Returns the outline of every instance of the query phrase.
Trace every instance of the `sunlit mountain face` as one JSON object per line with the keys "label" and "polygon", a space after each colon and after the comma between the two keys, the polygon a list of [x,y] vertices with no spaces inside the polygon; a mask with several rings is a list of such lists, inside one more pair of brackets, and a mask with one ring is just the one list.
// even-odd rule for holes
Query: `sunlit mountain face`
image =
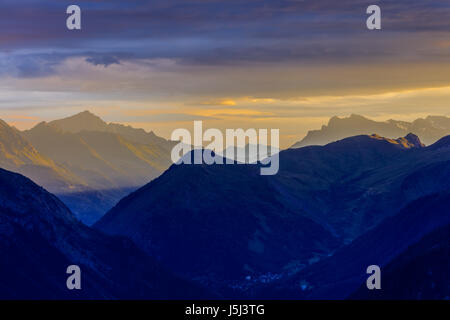
{"label": "sunlit mountain face", "polygon": [[90,112],[84,112],[67,118],[47,123],[41,122],[31,129],[21,132],[2,121],[0,133],[1,157],[0,162],[4,168],[25,174],[58,195],[74,212],[77,217],[87,224],[92,224],[124,196],[161,174],[172,164],[170,153],[174,143],[161,138],[150,132],[118,124],[108,124]]}
{"label": "sunlit mountain face", "polygon": [[[450,115],[450,4],[442,1],[300,0],[199,1],[195,0],[91,1],[2,0],[0,15],[0,251],[6,258],[0,258],[0,299],[356,299],[449,299],[449,266]],[[70,264],[81,267],[86,287],[81,291],[68,291],[66,269]],[[368,291],[366,270],[369,265],[381,267],[383,291]],[[217,148],[210,147],[231,130],[243,129],[229,140],[242,139],[242,145],[219,144]],[[216,156],[214,164],[182,162],[207,154]],[[263,129],[277,137],[258,147]],[[260,174],[274,160],[278,166],[272,176]],[[183,150],[176,161],[173,155],[178,145]],[[186,143],[176,132],[190,136]],[[239,163],[226,164],[232,155]],[[259,133],[253,140],[244,133]],[[199,122],[203,132],[195,134]]]}

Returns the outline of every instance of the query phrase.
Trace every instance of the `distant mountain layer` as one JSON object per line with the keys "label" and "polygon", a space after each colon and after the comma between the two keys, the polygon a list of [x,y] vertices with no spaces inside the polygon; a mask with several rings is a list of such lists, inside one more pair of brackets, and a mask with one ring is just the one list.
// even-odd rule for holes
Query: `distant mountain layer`
{"label": "distant mountain layer", "polygon": [[157,136],[152,132],[147,132],[142,129],[137,129],[132,127],[114,123],[107,123],[97,116],[88,111],[85,111],[70,117],[58,120],[55,120],[48,123],[50,126],[58,128],[65,132],[78,133],[83,131],[115,133],[123,137],[132,142],[143,144],[157,145],[164,148],[173,144],[167,144],[168,141],[163,138]]}
{"label": "distant mountain layer", "polygon": [[142,248],[178,273],[213,287],[245,291],[259,282],[267,282],[299,271],[333,253],[396,213],[408,203],[425,196],[450,189],[450,135],[429,147],[424,147],[417,136],[410,134],[402,138],[394,139],[363,135],[348,138],[326,145],[280,151],[280,172],[274,176],[259,176],[259,165],[174,165],[161,176],[122,200],[94,226],[107,233],[129,236]]}
{"label": "distant mountain layer", "polygon": [[29,177],[34,180],[46,185],[51,189],[56,190],[70,190],[72,186],[81,183],[72,173],[45,155],[41,154],[31,143],[22,136],[21,132],[5,123],[4,121],[0,120],[0,167],[19,172]]}
{"label": "distant mountain layer", "polygon": [[24,174],[59,196],[71,208],[78,218],[89,225],[96,221],[119,200],[132,190],[136,189],[159,175],[172,164],[170,154],[174,143],[158,137],[154,133],[118,124],[107,124],[98,117],[87,111],[68,118],[40,124],[29,130],[21,132],[9,126],[4,122],[0,121],[0,167]]}
{"label": "distant mountain layer", "polygon": [[128,140],[122,135],[105,131],[82,131],[75,133],[65,131],[55,124],[40,123],[35,127],[23,133],[24,137],[40,152],[46,155],[72,172],[82,180],[85,184],[94,189],[117,188],[142,185],[163,172],[171,163],[169,147],[162,145],[159,141],[153,145],[153,136],[149,135],[147,143],[141,143]]}
{"label": "distant mountain layer", "polygon": [[418,119],[412,122],[399,121],[395,120],[389,120],[385,122],[377,122],[358,115],[353,114],[346,118],[332,117],[329,121],[328,125],[324,125],[320,130],[315,130],[309,131],[307,135],[300,141],[294,144],[291,148],[297,148],[312,145],[323,145],[351,136],[366,134],[377,134],[384,137],[390,138],[394,138],[411,133],[419,136],[420,140],[427,145],[431,144],[443,137],[450,134],[450,118],[443,116],[429,116],[424,119]]}
{"label": "distant mountain layer", "polygon": [[[110,237],[89,228],[77,221],[65,205],[54,196],[21,175],[0,169],[0,250],[3,257],[0,261],[0,299],[161,299],[186,299],[212,297],[202,289],[174,276],[141,251],[130,241],[124,238]],[[66,286],[66,270],[69,265],[78,265],[81,269],[81,290],[68,290]]]}

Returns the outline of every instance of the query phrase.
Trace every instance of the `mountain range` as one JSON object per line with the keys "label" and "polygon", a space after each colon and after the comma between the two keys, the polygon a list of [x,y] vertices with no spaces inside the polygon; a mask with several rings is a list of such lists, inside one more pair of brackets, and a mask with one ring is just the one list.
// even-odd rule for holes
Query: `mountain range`
{"label": "mountain range", "polygon": [[374,135],[362,135],[348,138],[326,145],[280,151],[280,172],[274,176],[259,176],[258,165],[237,166],[203,165],[174,165],[161,176],[123,199],[93,226],[109,234],[128,236],[141,248],[179,275],[194,280],[224,294],[243,294],[259,284],[274,281],[296,273],[330,256],[398,212],[409,203],[425,196],[449,190],[450,135],[426,148],[415,135],[409,134],[402,138],[390,139]]}
{"label": "mountain range", "polygon": [[[413,133],[384,137],[380,132],[388,127],[392,120],[382,124],[354,115],[346,119],[332,118],[328,127],[337,128],[336,123],[369,121],[366,127],[373,133],[349,136],[329,143],[279,151],[280,170],[276,176],[260,176],[260,163],[244,165],[171,164],[170,153],[174,143],[140,129],[105,122],[88,111],[68,118],[39,124],[29,130],[20,131],[0,120],[0,210],[0,249],[6,258],[0,261],[0,273],[9,276],[0,278],[0,299],[159,299],[188,298],[353,299],[445,299],[450,295],[449,266],[450,139],[448,135],[431,144],[425,144]],[[446,117],[426,117],[421,134],[432,141],[446,130]],[[67,265],[78,264],[83,271],[83,291],[69,291],[65,286]],[[366,266],[377,264],[382,268],[382,291],[369,292],[365,286]],[[326,128],[318,136],[331,138]],[[416,120],[414,125],[417,129],[422,121]]]}
{"label": "mountain range", "polygon": [[[24,174],[56,195],[66,204],[79,219],[88,225],[92,225],[123,197],[160,175],[172,164],[170,154],[175,142],[169,141],[157,136],[153,133],[115,123],[107,123],[87,110],[78,114],[63,119],[40,123],[28,130],[20,131],[2,121],[0,123],[0,166],[6,169]],[[430,116],[425,119],[418,119],[411,123],[399,121],[376,122],[357,115],[342,119],[337,117],[331,118],[329,124],[318,131],[312,131],[300,142],[293,147],[316,144],[323,144],[362,133],[370,134],[375,133],[386,137],[395,138],[411,131],[417,133],[427,143],[450,133],[449,117]],[[255,158],[248,161],[254,162]]]}
{"label": "mountain range", "polygon": [[118,124],[108,124],[90,112],[86,111],[71,117],[54,121],[40,123],[31,129],[21,132],[3,122],[0,123],[0,164],[3,168],[24,174],[60,197],[73,211],[76,216],[88,225],[92,224],[125,195],[146,183],[160,174],[171,165],[170,153],[174,143],[161,138],[150,132]]}
{"label": "mountain range", "polygon": [[410,122],[394,120],[390,120],[382,122],[371,120],[359,115],[353,114],[348,117],[342,118],[335,116],[330,119],[327,125],[323,125],[321,129],[309,131],[305,137],[300,141],[296,142],[291,148],[297,148],[312,145],[323,145],[352,136],[364,134],[377,134],[384,137],[390,138],[394,138],[411,133],[416,135],[427,145],[431,144],[443,137],[450,134],[450,118],[445,116],[429,116],[424,119],[420,118]]}

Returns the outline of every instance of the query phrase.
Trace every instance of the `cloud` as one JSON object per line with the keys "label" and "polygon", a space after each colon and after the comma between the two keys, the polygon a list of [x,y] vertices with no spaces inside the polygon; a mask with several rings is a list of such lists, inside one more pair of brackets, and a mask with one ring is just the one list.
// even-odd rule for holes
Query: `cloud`
{"label": "cloud", "polygon": [[114,56],[102,55],[97,55],[95,56],[86,58],[86,62],[90,63],[96,66],[98,65],[102,65],[105,67],[107,67],[113,64],[120,64],[120,60],[118,58]]}
{"label": "cloud", "polygon": [[218,120],[218,117],[212,117],[199,115],[180,113],[153,113],[155,114],[134,115],[136,116],[131,115],[127,115],[121,116],[121,122],[142,123],[167,122],[181,122],[203,120]]}
{"label": "cloud", "polygon": [[192,103],[189,105],[194,105],[211,106],[235,106],[237,102],[231,99],[222,99],[224,100],[206,101],[198,103]]}
{"label": "cloud", "polygon": [[[247,0],[171,0],[116,0],[76,1],[82,10],[82,31],[70,32],[65,26],[67,2],[44,0],[3,0],[0,12],[0,106],[2,110],[37,110],[45,115],[56,114],[64,116],[68,110],[81,109],[92,106],[98,110],[145,108],[157,110],[154,114],[136,115],[117,115],[117,121],[160,123],[162,128],[171,122],[190,121],[203,116],[205,120],[242,122],[265,121],[280,125],[290,120],[292,131],[299,117],[323,117],[350,113],[355,109],[364,114],[377,115],[387,113],[416,113],[425,108],[431,112],[440,113],[448,110],[448,95],[420,92],[413,98],[406,95],[373,97],[380,94],[435,87],[450,86],[450,49],[448,31],[450,27],[450,3],[436,0],[425,1],[371,0]],[[382,31],[369,32],[365,26],[366,15],[365,10],[369,4],[380,4],[382,11]]]}
{"label": "cloud", "polygon": [[[125,60],[135,60],[165,58],[174,59],[188,65],[230,65],[255,62],[305,61],[309,63],[345,59],[401,58],[408,52],[419,54],[435,49],[424,33],[441,33],[443,39],[450,26],[450,5],[436,0],[430,1],[414,0],[407,3],[396,1],[341,0],[299,1],[291,0],[275,1],[263,0],[241,1],[156,0],[150,1],[79,1],[78,5],[82,8],[82,20],[83,28],[81,32],[71,32],[65,28],[65,4],[52,1],[6,1],[0,13],[2,24],[0,31],[0,46],[9,53],[26,48],[31,56],[34,50],[52,48],[52,52],[74,57],[82,55],[81,51],[92,53],[86,59],[91,63],[106,66]],[[383,31],[378,33],[370,33],[365,26],[365,7],[375,3],[381,4],[383,15]],[[420,37],[416,42],[400,41],[402,45],[396,45],[396,40],[415,38]],[[419,48],[414,44],[418,41],[424,42]]]}

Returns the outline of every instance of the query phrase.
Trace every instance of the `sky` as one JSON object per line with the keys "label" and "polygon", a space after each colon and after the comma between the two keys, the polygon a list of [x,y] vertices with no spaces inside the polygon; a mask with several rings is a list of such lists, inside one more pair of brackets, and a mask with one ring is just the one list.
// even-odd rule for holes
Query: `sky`
{"label": "sky", "polygon": [[[281,0],[162,0],[94,1],[0,0],[0,118],[21,129],[29,128],[41,121],[47,121],[90,110],[109,122],[120,122],[153,131],[167,139],[175,128],[192,129],[194,120],[203,120],[205,128],[279,128],[282,148],[288,146],[304,136],[308,130],[320,128],[332,116],[345,116],[355,112],[377,120],[395,119],[408,121],[428,115],[450,115],[450,2],[431,0]],[[67,30],[66,25],[66,8],[73,3],[81,7],[82,30]],[[366,8],[373,3],[381,7],[381,30],[367,30],[366,25]]]}

